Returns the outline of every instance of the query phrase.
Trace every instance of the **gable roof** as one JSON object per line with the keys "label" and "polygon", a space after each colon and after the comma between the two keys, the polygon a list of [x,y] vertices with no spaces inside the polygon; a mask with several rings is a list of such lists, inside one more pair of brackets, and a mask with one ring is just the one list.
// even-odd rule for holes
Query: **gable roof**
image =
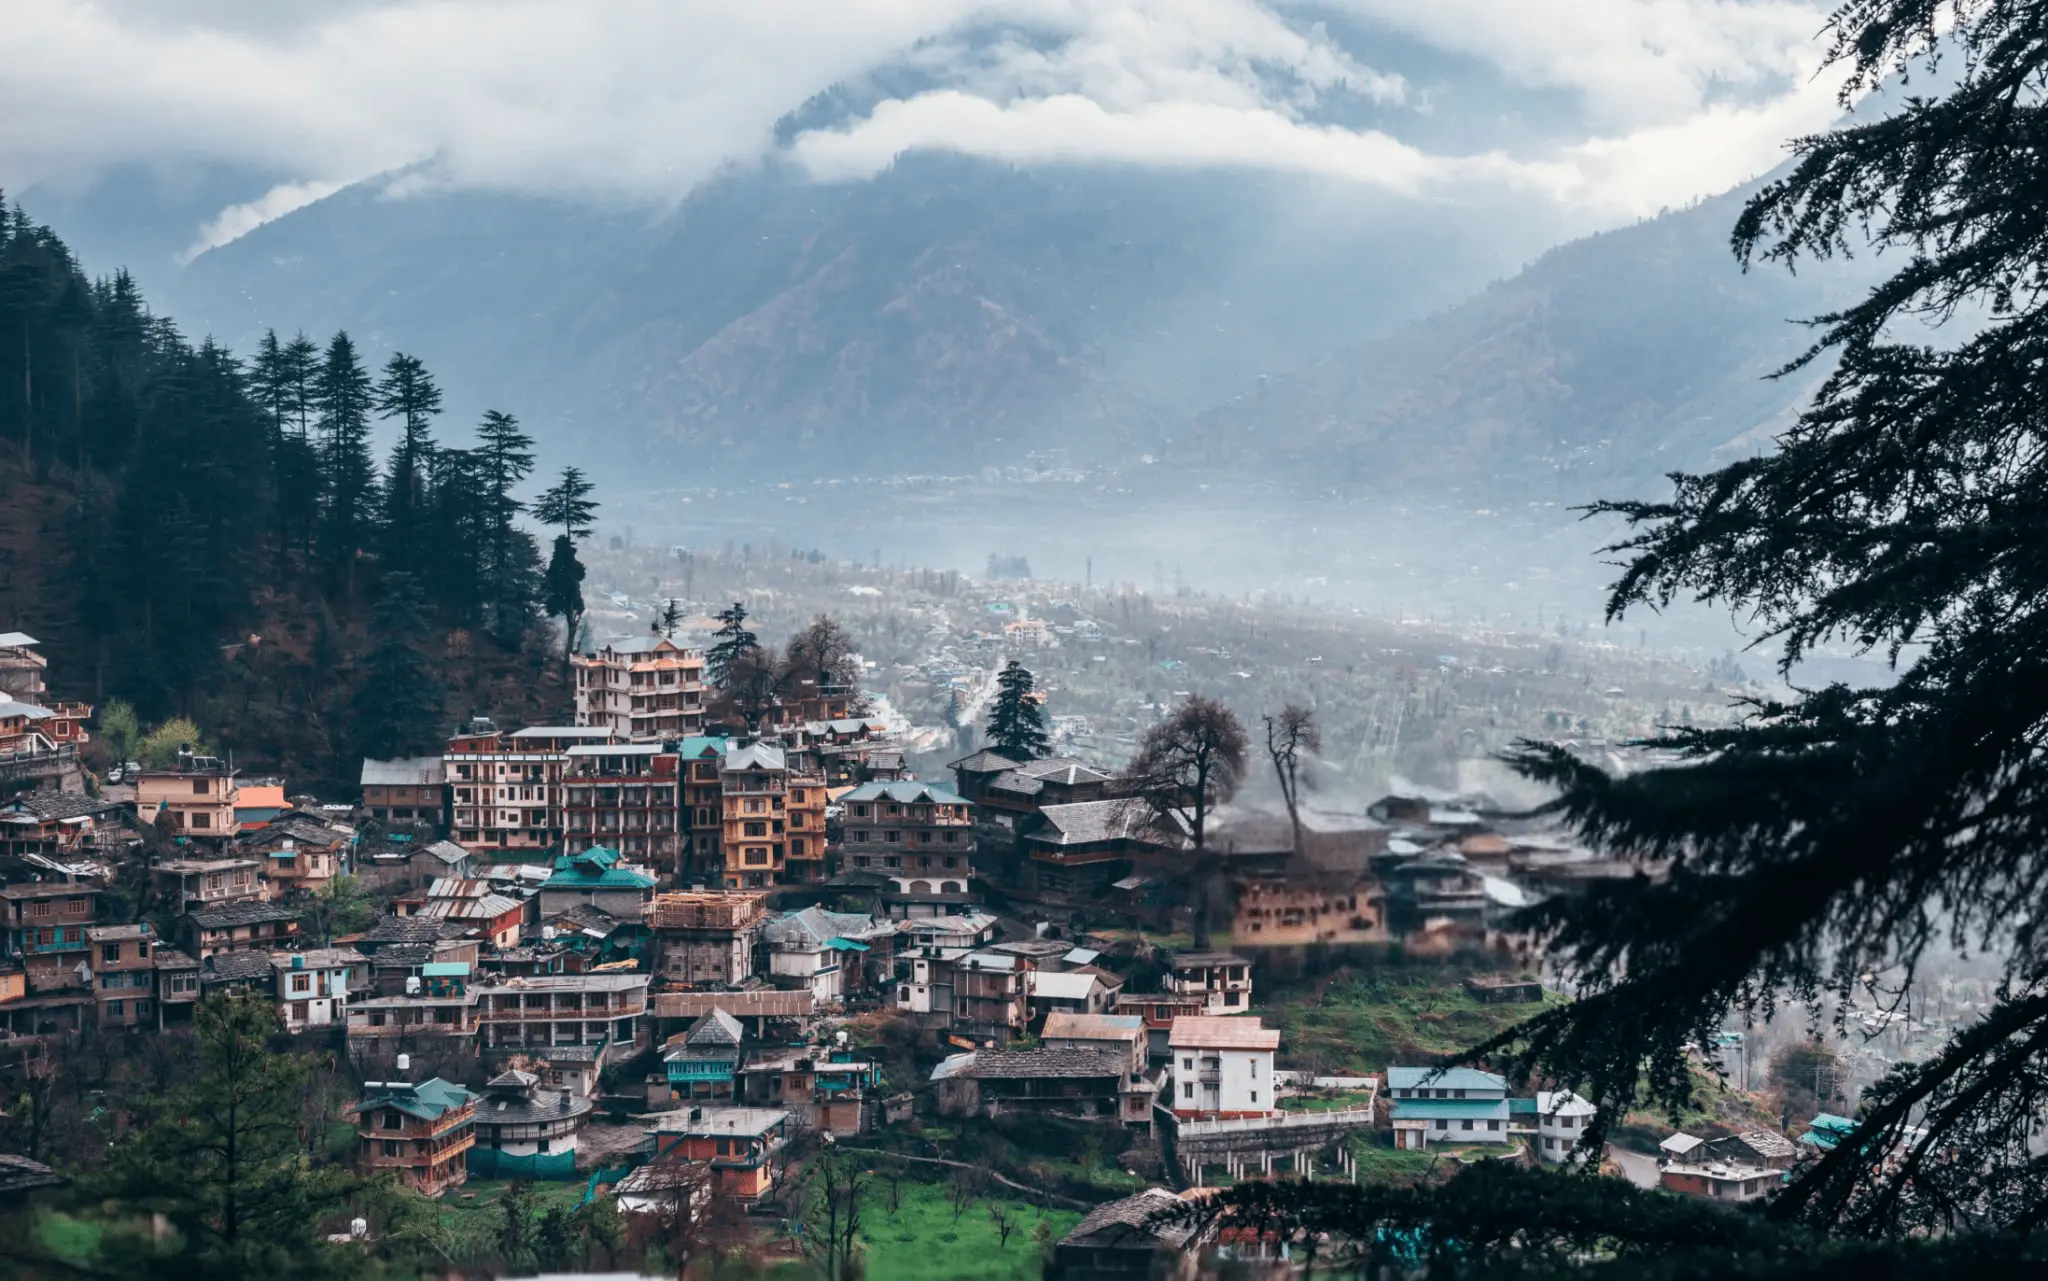
{"label": "gable roof", "polygon": [[1124,798],[1049,805],[1037,811],[1038,823],[1024,837],[1034,843],[1067,846],[1126,839],[1175,848],[1185,843],[1184,838],[1168,830],[1163,819],[1141,802]]}
{"label": "gable roof", "polygon": [[298,920],[301,914],[274,904],[255,901],[246,901],[205,908],[187,914],[195,927],[203,930],[229,928],[233,926]]}
{"label": "gable roof", "polygon": [[1064,1011],[1054,1011],[1048,1015],[1041,1033],[1041,1040],[1065,1039],[1122,1042],[1133,1041],[1145,1036],[1144,1021],[1140,1016],[1123,1015],[1082,1014]]}
{"label": "gable roof", "polygon": [[1046,1079],[1084,1079],[1107,1076],[1121,1077],[1128,1071],[1129,1057],[1124,1051],[1100,1047],[1044,1047],[1030,1050],[982,1050],[974,1052],[970,1060],[954,1068],[949,1074],[953,1078],[984,1080]]}
{"label": "gable roof", "polygon": [[723,1048],[738,1048],[744,1040],[744,1031],[737,1018],[720,1008],[714,1007],[695,1023],[684,1038],[684,1045],[692,1049]]}
{"label": "gable roof", "polygon": [[721,768],[729,771],[750,769],[783,770],[787,768],[785,754],[781,748],[770,744],[758,742],[741,747],[728,744]]}
{"label": "gable roof", "polygon": [[1184,1204],[1180,1197],[1165,1189],[1156,1187],[1094,1207],[1062,1240],[1061,1244],[1094,1248],[1182,1246],[1193,1233],[1193,1225],[1181,1222],[1157,1222]]}
{"label": "gable roof", "polygon": [[932,803],[937,804],[964,805],[970,803],[952,789],[940,784],[910,780],[894,781],[873,781],[861,784],[840,797],[842,802],[869,802],[886,799],[899,804]]}
{"label": "gable roof", "polygon": [[1265,1028],[1257,1016],[1181,1016],[1174,1017],[1169,1036],[1169,1047],[1175,1047],[1251,1050],[1277,1050],[1280,1042],[1280,1030]]}
{"label": "gable roof", "polygon": [[1465,1067],[1442,1067],[1390,1066],[1387,1070],[1387,1085],[1390,1090],[1415,1088],[1507,1091],[1507,1082],[1503,1076]]}
{"label": "gable roof", "polygon": [[463,1087],[436,1077],[415,1085],[403,1082],[364,1082],[365,1095],[351,1111],[358,1112],[389,1106],[424,1120],[438,1120],[449,1111],[473,1103],[477,1096]]}
{"label": "gable roof", "polygon": [[974,773],[995,773],[1016,768],[1023,763],[990,749],[984,748],[968,756],[949,763],[946,769]]}
{"label": "gable roof", "polygon": [[1100,982],[1093,973],[1074,971],[1029,971],[1025,976],[1027,996],[1048,1000],[1085,1000]]}

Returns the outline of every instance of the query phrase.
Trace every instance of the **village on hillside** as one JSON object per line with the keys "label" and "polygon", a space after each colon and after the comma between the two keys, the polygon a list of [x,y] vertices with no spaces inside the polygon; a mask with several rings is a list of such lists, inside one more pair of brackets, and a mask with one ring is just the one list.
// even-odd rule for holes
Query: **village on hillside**
{"label": "village on hillside", "polygon": [[[1349,815],[1313,811],[1298,825],[1248,807],[1219,807],[1199,840],[1178,808],[1151,803],[1099,758],[983,747],[913,777],[902,726],[850,681],[824,681],[765,700],[747,733],[717,732],[705,653],[654,630],[573,654],[574,723],[511,727],[473,716],[435,756],[361,762],[359,798],[325,801],[186,745],[156,760],[88,770],[94,708],[47,697],[47,657],[32,636],[0,635],[0,774],[15,788],[0,809],[0,1059],[172,1035],[215,992],[260,996],[292,1037],[334,1050],[353,1092],[335,1117],[334,1159],[444,1201],[521,1181],[556,1183],[669,1233],[738,1216],[768,1240],[798,1215],[803,1169],[825,1142],[890,1154],[942,1184],[1035,1206],[1048,1276],[1151,1276],[1161,1259],[1286,1258],[1287,1243],[1185,1225],[1158,1210],[1244,1179],[1416,1180],[1476,1159],[1586,1164],[1676,1193],[1736,1204],[1763,1196],[1849,1125],[1818,1105],[1842,1096],[1847,1076],[1812,1094],[1812,1114],[1773,1117],[1744,1091],[1757,1053],[1738,1032],[1697,1051],[1702,1074],[1731,1084],[1697,1127],[1646,1134],[1640,1157],[1580,1143],[1594,1106],[1567,1090],[1526,1089],[1445,1056],[1564,995],[1546,985],[1516,910],[1635,869],[1595,857],[1540,819],[1506,813],[1482,796],[1389,794]],[[7,1159],[22,1188],[58,1177],[23,1152]],[[1044,728],[1043,697],[1018,700]]]}

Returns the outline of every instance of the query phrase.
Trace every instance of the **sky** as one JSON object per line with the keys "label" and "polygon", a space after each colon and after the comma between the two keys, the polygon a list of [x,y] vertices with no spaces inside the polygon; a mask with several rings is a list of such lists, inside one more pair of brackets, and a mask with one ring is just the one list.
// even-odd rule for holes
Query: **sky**
{"label": "sky", "polygon": [[[1822,127],[1837,114],[1835,78],[1818,66],[1826,4],[1799,0],[1093,0],[105,0],[9,0],[0,54],[0,188],[81,184],[115,164],[231,166],[264,175],[265,191],[194,226],[188,256],[222,243],[350,183],[378,177],[394,199],[433,189],[501,190],[607,203],[672,203],[727,166],[785,162],[821,181],[861,180],[911,149],[950,150],[1013,162],[1264,169],[1305,172],[1426,200],[1540,200],[1587,226],[1617,224],[1726,189],[1780,161],[1787,138]],[[865,85],[840,114],[778,131],[777,123],[828,88]],[[1540,128],[1520,116],[1528,103],[1546,104]]]}

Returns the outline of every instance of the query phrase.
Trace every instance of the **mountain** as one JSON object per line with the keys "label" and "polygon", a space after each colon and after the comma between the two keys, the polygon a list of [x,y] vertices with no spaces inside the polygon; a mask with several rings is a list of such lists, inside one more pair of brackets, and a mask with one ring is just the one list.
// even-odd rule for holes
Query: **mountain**
{"label": "mountain", "polygon": [[1731,255],[1728,236],[1747,189],[1622,229],[1587,237],[1548,252],[1526,270],[1436,315],[1255,386],[1198,417],[1168,451],[1174,462],[1204,469],[1253,469],[1330,488],[1396,493],[1423,485],[1461,489],[1482,501],[1569,500],[1643,492],[1669,470],[1698,468],[1765,446],[1814,388],[1820,369],[1769,377],[1802,351],[1813,335],[1796,320],[1821,312],[1870,277],[1861,263],[1805,271],[1795,277],[1768,265],[1744,273]]}
{"label": "mountain", "polygon": [[663,214],[602,212],[561,202],[469,193],[393,195],[391,179],[349,187],[197,258],[169,290],[177,313],[242,351],[269,325],[348,329],[374,357],[393,347],[417,354],[439,375],[458,418],[495,405],[521,414],[549,451],[572,452],[596,471],[640,481],[836,472],[894,474],[975,468],[1049,455],[1102,463],[1157,449],[1188,417],[1266,371],[1290,368],[1451,303],[1548,239],[1533,225],[1519,250],[1486,229],[1484,210],[1443,211],[1312,178],[1080,168],[1022,169],[950,155],[910,155],[874,180],[820,185],[773,165],[727,174]]}

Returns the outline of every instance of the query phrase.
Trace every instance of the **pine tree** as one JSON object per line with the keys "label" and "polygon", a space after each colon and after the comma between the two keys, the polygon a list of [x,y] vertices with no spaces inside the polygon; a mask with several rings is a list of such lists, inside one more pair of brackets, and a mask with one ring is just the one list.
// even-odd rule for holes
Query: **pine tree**
{"label": "pine tree", "polygon": [[[1734,230],[1740,259],[1791,266],[1876,241],[1900,266],[1858,301],[1821,318],[1806,362],[1833,361],[1806,410],[1769,453],[1675,480],[1669,500],[1604,504],[1634,526],[1608,616],[1691,597],[1736,609],[1759,636],[1779,642],[1790,696],[1756,703],[1733,728],[1673,730],[1658,742],[1685,763],[1615,778],[1557,747],[1526,745],[1517,764],[1563,793],[1553,805],[1590,843],[1636,862],[1648,873],[1540,905],[1524,921],[1582,993],[1480,1050],[1576,1087],[1612,1118],[1647,1100],[1676,1109],[1693,1097],[1689,1048],[1790,994],[1817,1020],[1863,995],[1909,994],[1932,947],[2001,959],[2005,979],[1991,1006],[1918,1063],[1902,1063],[1863,1097],[1858,1130],[1796,1176],[1768,1212],[1850,1232],[1941,1236],[1967,1228],[2035,1230],[2048,1215],[2048,1173],[2030,1140],[2048,1116],[2048,939],[2038,925],[2048,873],[2048,527],[2048,457],[2040,445],[2048,319],[2040,265],[2048,256],[2039,85],[2048,72],[2041,3],[1955,5],[1928,0],[1857,0],[1834,11],[1830,60],[1850,71],[1844,101],[1911,71],[1940,89],[1797,142],[1793,168],[1750,198]],[[1801,663],[1819,644],[1847,643],[1886,657],[1895,679],[1801,689]]]}
{"label": "pine tree", "polygon": [[590,498],[595,486],[574,466],[563,469],[558,483],[541,494],[533,504],[532,515],[545,526],[561,528],[562,532],[574,539],[589,536],[596,511],[600,504]]}
{"label": "pine tree", "polygon": [[546,615],[562,618],[564,626],[564,663],[573,654],[579,624],[586,606],[580,589],[585,577],[585,567],[580,563],[572,537],[565,533],[555,535],[552,552],[543,580],[542,605]]}
{"label": "pine tree", "polygon": [[365,675],[351,704],[354,741],[359,754],[376,760],[424,755],[444,743],[443,709],[447,693],[434,665],[418,648],[430,632],[426,604],[417,581],[409,572],[385,573],[371,627],[376,642],[365,663]]}
{"label": "pine tree", "polygon": [[281,1029],[274,1005],[258,995],[215,994],[201,1002],[194,1013],[191,1051],[193,1074],[166,1094],[135,1098],[136,1127],[110,1150],[114,1167],[98,1190],[131,1212],[161,1214],[182,1240],[183,1270],[167,1269],[161,1274],[234,1278],[324,1274],[326,1244],[315,1235],[320,1220],[343,1208],[357,1181],[339,1170],[312,1166],[301,1141],[301,1107],[309,1060],[270,1048]]}
{"label": "pine tree", "polygon": [[725,688],[744,660],[760,651],[757,635],[745,627],[748,614],[742,602],[735,602],[727,609],[721,611],[715,616],[720,625],[714,633],[714,645],[706,652],[706,681],[716,687]]}
{"label": "pine tree", "polygon": [[515,520],[524,507],[513,492],[533,470],[533,442],[513,416],[494,410],[486,412],[478,429],[479,443],[475,451],[478,474],[482,485],[481,501],[487,528],[487,555],[484,566],[484,600],[489,631],[503,644],[515,644],[532,623],[541,570],[538,552],[531,535],[518,528]]}
{"label": "pine tree", "polygon": [[399,419],[402,433],[394,446],[386,478],[380,555],[385,569],[415,571],[422,566],[429,491],[430,458],[436,447],[431,434],[432,418],[441,412],[442,394],[421,361],[405,353],[393,353],[375,390],[375,409],[381,417]]}
{"label": "pine tree", "polygon": [[997,677],[998,693],[988,721],[987,738],[991,748],[1006,757],[1022,763],[1046,756],[1050,745],[1043,709],[1035,696],[1035,678],[1017,659],[1008,661]]}
{"label": "pine tree", "polygon": [[653,624],[655,630],[669,640],[673,640],[676,631],[680,625],[683,616],[680,604],[674,597],[666,601]]}
{"label": "pine tree", "polygon": [[353,596],[355,560],[373,543],[377,475],[370,449],[369,415],[375,402],[371,379],[346,331],[338,331],[330,342],[313,385],[320,437],[319,451],[324,499],[320,527],[320,550],[332,582],[344,582]]}

